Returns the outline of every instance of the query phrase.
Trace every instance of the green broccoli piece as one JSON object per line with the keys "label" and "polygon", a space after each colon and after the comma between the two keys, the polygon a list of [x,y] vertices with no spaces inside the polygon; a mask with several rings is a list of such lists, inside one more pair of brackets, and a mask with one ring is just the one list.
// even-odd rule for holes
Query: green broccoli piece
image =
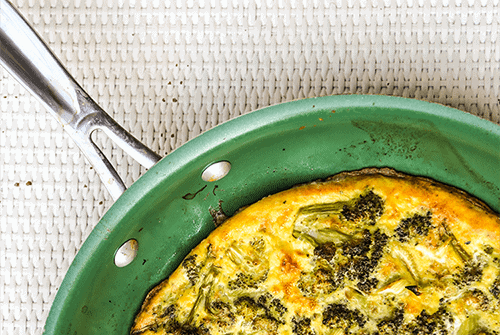
{"label": "green broccoli piece", "polygon": [[213,259],[212,249],[212,245],[210,243],[207,247],[207,253],[205,258],[200,261],[197,259],[199,255],[195,254],[190,255],[185,258],[181,264],[182,268],[186,271],[186,275],[191,284],[191,285],[195,285],[203,275],[202,272],[206,272],[209,267],[208,265],[212,263]]}
{"label": "green broccoli piece", "polygon": [[346,331],[358,329],[362,329],[367,321],[367,317],[356,309],[352,310],[348,308],[343,304],[338,303],[334,303],[327,306],[324,310],[322,314],[322,321],[323,325],[333,328],[342,329]]}
{"label": "green broccoli piece", "polygon": [[162,332],[175,335],[204,335],[209,334],[207,327],[203,325],[197,326],[190,324],[187,322],[180,323],[177,318],[177,309],[176,305],[170,305],[164,309],[160,317],[163,318],[162,319],[139,330],[133,332],[131,335],[139,335],[149,330],[150,331],[157,332],[161,330]]}
{"label": "green broccoli piece", "polygon": [[431,227],[432,229],[432,221],[431,223],[432,216],[430,210],[424,215],[416,214],[410,217],[402,219],[395,231],[399,241],[402,242],[406,242],[413,237],[418,236],[416,235],[427,236],[428,234]]}
{"label": "green broccoli piece", "polygon": [[161,328],[165,333],[175,335],[208,335],[209,333],[208,329],[204,325],[196,326],[185,324],[180,323],[176,321],[173,321],[162,326]]}
{"label": "green broccoli piece", "polygon": [[464,287],[469,286],[474,283],[480,281],[483,275],[484,264],[478,261],[472,260],[467,262],[466,262],[464,267],[460,273],[457,276],[454,281],[456,285],[460,287]]}
{"label": "green broccoli piece", "polygon": [[230,280],[228,283],[228,288],[233,291],[238,290],[244,291],[249,290],[253,290],[257,288],[263,282],[267,279],[267,275],[259,278],[256,278],[250,274],[238,272],[235,279]]}
{"label": "green broccoli piece", "polygon": [[353,257],[358,256],[362,256],[366,255],[369,251],[372,243],[372,236],[369,230],[364,230],[360,239],[354,239],[345,243],[342,247],[342,251],[345,256]]}
{"label": "green broccoli piece", "polygon": [[230,290],[243,290],[256,289],[260,284],[266,280],[269,268],[269,262],[266,257],[262,257],[262,253],[265,249],[265,242],[261,239],[257,239],[247,243],[233,243],[228,249],[227,254],[231,261],[237,265],[240,270],[236,275],[236,279],[232,279],[227,283]]}
{"label": "green broccoli piece", "polygon": [[474,289],[464,294],[465,297],[470,297],[474,298],[473,302],[469,303],[475,307],[475,308],[483,311],[487,311],[490,307],[490,300],[486,294],[481,290],[477,288],[474,288]]}
{"label": "green broccoli piece", "polygon": [[299,214],[300,219],[306,222],[313,222],[318,219],[327,218],[333,215],[341,216],[345,221],[360,222],[365,221],[371,224],[375,224],[378,219],[382,214],[384,210],[384,202],[381,197],[376,194],[371,190],[355,198],[346,201],[341,201],[333,203],[316,204],[304,207],[300,209]]}
{"label": "green broccoli piece", "polygon": [[500,299],[500,274],[499,274],[494,281],[490,289],[490,291],[492,294],[496,299]]}
{"label": "green broccoli piece", "polygon": [[361,195],[350,204],[345,204],[342,209],[341,214],[347,221],[358,222],[364,221],[368,223],[373,226],[383,213],[384,209],[384,202],[381,197],[374,193],[373,190],[369,190],[369,191]]}
{"label": "green broccoli piece", "polygon": [[306,317],[295,317],[295,315],[292,319],[292,330],[293,334],[300,335],[315,335],[316,333],[312,327],[311,326],[311,319]]}
{"label": "green broccoli piece", "polygon": [[375,278],[370,278],[370,276],[374,271],[383,255],[383,249],[388,241],[388,237],[378,229],[377,229],[373,235],[366,229],[363,234],[363,239],[359,240],[357,244],[347,243],[343,246],[343,254],[349,257],[350,261],[346,266],[346,272],[349,279],[358,281],[357,288],[362,291],[368,293],[378,285],[379,281]]}
{"label": "green broccoli piece", "polygon": [[216,300],[211,302],[206,303],[206,308],[211,316],[203,321],[209,328],[213,327],[217,329],[226,329],[234,324],[236,319],[234,314],[231,309],[231,305],[228,303],[220,300]]}
{"label": "green broccoli piece", "polygon": [[194,255],[190,255],[184,259],[182,263],[182,267],[185,269],[188,279],[192,285],[195,285],[199,278],[199,273],[201,268],[197,262],[196,263],[197,254],[192,254]]}
{"label": "green broccoli piece", "polygon": [[331,293],[338,288],[343,281],[345,271],[342,270],[334,272],[331,268],[319,265],[314,268],[312,272],[302,272],[298,281],[297,286],[303,295],[307,297],[313,297],[321,295],[327,295]]}
{"label": "green broccoli piece", "polygon": [[444,307],[440,307],[434,314],[429,314],[425,309],[417,316],[415,320],[409,323],[404,325],[403,329],[403,333],[414,334],[442,335],[448,334],[450,325],[453,325],[454,320],[451,314]]}
{"label": "green broccoli piece", "polygon": [[378,331],[379,329],[379,334],[384,335],[395,335],[400,333],[401,326],[403,325],[404,317],[404,309],[400,308],[398,308],[390,318],[380,321],[377,325]]}
{"label": "green broccoli piece", "polygon": [[248,323],[253,331],[265,331],[269,334],[277,334],[278,328],[281,323],[285,321],[276,319],[272,314],[274,313],[269,310],[266,306],[258,302],[258,299],[256,300],[248,296],[242,296],[234,301],[234,306],[238,314],[243,316],[245,323]]}
{"label": "green broccoli piece", "polygon": [[271,294],[267,292],[259,297],[257,300],[258,304],[265,307],[268,315],[275,319],[280,323],[284,323],[284,317],[288,310],[281,302],[279,298],[274,298]]}
{"label": "green broccoli piece", "polygon": [[314,251],[314,255],[323,259],[328,262],[332,261],[334,257],[336,252],[336,248],[334,244],[332,242],[328,242],[319,245],[315,247]]}

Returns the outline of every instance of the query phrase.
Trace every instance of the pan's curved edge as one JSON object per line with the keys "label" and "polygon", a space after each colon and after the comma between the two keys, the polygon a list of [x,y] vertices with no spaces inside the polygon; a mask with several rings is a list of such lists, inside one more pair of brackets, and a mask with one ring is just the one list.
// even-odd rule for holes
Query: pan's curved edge
{"label": "pan's curved edge", "polygon": [[[135,208],[142,201],[153,196],[164,180],[172,174],[187,165],[193,158],[206,152],[224,142],[233,140],[244,134],[263,127],[269,127],[286,119],[316,109],[338,109],[352,107],[359,107],[398,108],[433,115],[444,120],[453,120],[482,131],[500,142],[500,126],[467,113],[453,108],[427,102],[411,99],[395,97],[371,95],[344,95],[305,99],[268,107],[236,118],[220,125],[202,134],[171,153],[160,161],[127,190],[109,210],[97,225],[79,251],[69,269],[59,289],[46,322],[44,334],[66,333],[72,329],[70,324],[64,322],[68,317],[65,313],[65,307],[71,303],[71,298],[78,283],[87,280],[85,270],[91,260],[94,253],[125,216],[126,212]],[[500,211],[499,204],[495,210]]]}

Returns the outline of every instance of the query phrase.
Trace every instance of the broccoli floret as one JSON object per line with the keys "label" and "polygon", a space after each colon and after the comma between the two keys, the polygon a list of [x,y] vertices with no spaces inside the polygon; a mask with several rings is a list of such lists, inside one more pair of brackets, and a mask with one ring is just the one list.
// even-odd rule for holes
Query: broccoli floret
{"label": "broccoli floret", "polygon": [[243,316],[246,323],[249,323],[254,331],[264,330],[271,334],[276,334],[280,323],[284,323],[284,320],[278,320],[272,316],[273,312],[269,310],[266,306],[258,302],[258,298],[257,300],[247,296],[243,296],[235,300],[234,305],[236,310],[238,314]]}
{"label": "broccoli floret", "polygon": [[496,278],[492,285],[490,289],[490,291],[495,298],[500,299],[500,273]]}
{"label": "broccoli floret", "polygon": [[295,317],[295,315],[292,319],[292,330],[293,334],[300,335],[315,335],[316,333],[312,327],[311,326],[311,319],[306,317]]}
{"label": "broccoli floret", "polygon": [[455,284],[459,286],[459,287],[463,287],[470,286],[472,283],[480,281],[483,275],[483,271],[484,265],[480,262],[472,260],[467,262],[462,270],[455,279]]}
{"label": "broccoli floret", "polygon": [[266,308],[268,314],[279,322],[284,324],[284,316],[288,309],[281,303],[280,299],[273,297],[270,293],[266,293],[257,298],[257,303]]}
{"label": "broccoli floret", "polygon": [[159,316],[159,318],[171,319],[175,319],[176,315],[176,307],[174,304],[170,304],[172,305],[169,305],[165,308],[164,308]]}
{"label": "broccoli floret", "polygon": [[261,239],[257,239],[247,243],[232,243],[228,250],[227,254],[233,263],[237,265],[240,270],[236,275],[236,278],[229,281],[228,286],[231,290],[242,290],[255,289],[260,284],[266,280],[269,268],[269,262],[267,258],[262,256],[262,251],[265,250],[265,242]]}
{"label": "broccoli floret", "polygon": [[379,280],[375,278],[369,278],[362,281],[358,282],[358,284],[356,285],[358,289],[366,293],[372,292],[371,291],[375,288],[376,288],[379,282]]}
{"label": "broccoli floret", "polygon": [[201,267],[199,265],[196,261],[197,256],[198,255],[194,254],[185,258],[183,262],[182,261],[182,266],[185,270],[188,278],[191,284],[194,285],[198,280]]}
{"label": "broccoli floret", "polygon": [[347,204],[343,206],[341,213],[346,220],[356,222],[362,221],[366,221],[373,226],[382,214],[384,210],[384,202],[381,197],[374,193],[372,189],[365,194],[360,196],[355,200],[353,204]]}
{"label": "broccoli floret", "polygon": [[231,326],[235,323],[235,316],[231,309],[231,305],[226,302],[220,300],[216,300],[212,302],[207,302],[205,306],[211,317],[207,317],[203,322],[208,328],[214,327],[217,329],[226,329]]}
{"label": "broccoli floret", "polygon": [[377,286],[379,282],[377,278],[370,278],[371,273],[373,272],[378,263],[370,261],[372,260],[366,256],[361,256],[355,258],[348,266],[347,275],[350,280],[358,280],[357,288],[362,291],[367,293]]}
{"label": "broccoli floret", "polygon": [[387,235],[383,233],[378,229],[377,229],[373,235],[374,244],[373,245],[371,254],[371,258],[372,262],[378,262],[382,258],[383,254],[383,250],[384,248],[387,244],[389,239]]}
{"label": "broccoli floret", "polygon": [[372,272],[374,270],[369,258],[366,256],[361,256],[354,259],[348,264],[349,268],[347,275],[350,280],[356,280],[363,281],[367,279]]}
{"label": "broccoli floret", "polygon": [[352,257],[365,255],[369,252],[372,242],[372,238],[371,234],[369,230],[364,230],[361,239],[349,241],[342,246],[342,251],[344,255]]}
{"label": "broccoli floret", "polygon": [[367,222],[373,225],[383,213],[384,201],[372,191],[368,191],[367,193],[356,198],[346,201],[340,201],[332,203],[325,203],[312,205],[300,208],[294,223],[293,236],[304,240],[310,243],[314,246],[328,242],[332,242],[336,246],[346,241],[358,239],[358,236],[353,236],[350,231],[341,231],[330,226],[333,218],[335,217],[345,221],[351,221],[355,225],[361,222]]}
{"label": "broccoli floret", "polygon": [[379,334],[384,335],[395,335],[400,333],[401,326],[403,325],[404,317],[404,309],[400,308],[396,310],[391,318],[383,320],[378,323],[377,327],[379,331]]}
{"label": "broccoli floret", "polygon": [[261,331],[265,331],[266,334],[271,334],[273,335],[278,334],[278,330],[279,324],[276,320],[266,315],[258,315],[252,322],[252,330],[253,330],[260,333]]}
{"label": "broccoli floret", "polygon": [[267,274],[264,276],[260,278],[256,278],[250,274],[239,272],[238,272],[235,279],[230,280],[228,283],[228,288],[231,290],[241,290],[243,291],[248,290],[255,289],[263,282],[267,279]]}
{"label": "broccoli floret", "polygon": [[322,319],[322,323],[326,326],[336,328],[345,329],[346,331],[357,327],[361,329],[365,324],[367,320],[366,316],[365,316],[356,309],[352,310],[348,308],[344,305],[339,303],[335,303],[327,306],[323,312]]}
{"label": "broccoli floret", "polygon": [[489,309],[490,305],[490,300],[486,294],[481,290],[477,288],[474,289],[468,292],[463,295],[463,299],[466,301],[467,305],[471,306],[478,310],[486,311]]}
{"label": "broccoli floret", "polygon": [[454,323],[453,317],[444,307],[440,307],[434,314],[430,315],[425,309],[418,315],[414,321],[406,325],[406,329],[408,333],[413,334],[443,335],[448,334],[449,325]]}
{"label": "broccoli floret", "polygon": [[343,247],[343,253],[350,258],[350,262],[346,266],[347,277],[351,280],[358,280],[357,288],[362,291],[367,293],[377,286],[379,282],[377,278],[370,278],[370,276],[376,268],[383,255],[383,249],[387,243],[388,237],[377,229],[373,235],[373,240],[371,234],[366,230],[363,235],[363,239],[358,244],[353,247],[351,243],[346,243]]}
{"label": "broccoli floret", "polygon": [[160,330],[165,333],[176,335],[202,335],[209,334],[207,327],[204,325],[197,326],[193,325],[188,322],[180,323],[177,319],[177,309],[176,305],[170,305],[165,308],[160,316],[160,319],[156,322],[130,334],[133,335],[138,335],[148,331],[158,332]]}
{"label": "broccoli floret", "polygon": [[162,326],[161,328],[165,333],[175,335],[204,335],[209,334],[208,329],[203,325],[197,326],[182,324],[176,321],[173,321]]}
{"label": "broccoli floret", "polygon": [[328,242],[318,245],[314,250],[314,255],[323,259],[327,261],[327,262],[331,262],[332,261],[334,257],[336,252],[336,248],[334,244],[332,242]]}
{"label": "broccoli floret", "polygon": [[395,231],[400,242],[406,242],[413,237],[419,235],[423,236],[427,236],[432,225],[431,218],[432,220],[432,215],[429,210],[425,215],[416,214],[411,217],[406,218],[402,219]]}
{"label": "broccoli floret", "polygon": [[345,269],[342,269],[333,273],[331,269],[326,267],[320,266],[316,266],[312,272],[302,272],[298,282],[297,286],[303,295],[307,297],[314,297],[320,295],[327,295],[333,292],[343,282],[343,278],[345,273]]}
{"label": "broccoli floret", "polygon": [[198,281],[200,277],[203,277],[202,273],[202,269],[208,269],[207,265],[213,261],[212,246],[210,243],[207,247],[206,257],[199,261],[198,259],[197,259],[199,255],[195,254],[190,255],[185,258],[181,264],[182,268],[186,271],[186,275],[191,284],[191,285],[195,285]]}
{"label": "broccoli floret", "polygon": [[254,299],[248,296],[243,296],[238,298],[234,301],[234,305],[239,315],[243,315],[246,321],[253,320],[257,315],[261,314],[265,314],[265,308],[261,305],[257,303]]}

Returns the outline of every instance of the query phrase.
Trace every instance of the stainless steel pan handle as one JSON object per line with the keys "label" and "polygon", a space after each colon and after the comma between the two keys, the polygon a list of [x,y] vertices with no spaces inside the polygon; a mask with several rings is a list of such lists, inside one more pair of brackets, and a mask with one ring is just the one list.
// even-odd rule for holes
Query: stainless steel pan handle
{"label": "stainless steel pan handle", "polygon": [[92,132],[99,129],[105,132],[108,136],[112,140],[128,154],[146,168],[152,167],[161,157],[141,143],[113,120],[107,113],[102,110],[71,76],[27,22],[7,0],[0,0],[0,63],[53,114],[81,150],[97,172],[108,191],[115,200],[125,191],[126,187],[116,171],[101,151],[93,142],[91,138]]}

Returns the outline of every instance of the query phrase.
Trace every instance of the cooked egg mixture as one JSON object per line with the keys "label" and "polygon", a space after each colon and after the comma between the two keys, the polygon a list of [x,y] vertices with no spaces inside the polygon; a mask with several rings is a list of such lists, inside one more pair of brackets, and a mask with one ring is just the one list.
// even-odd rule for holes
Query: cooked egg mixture
{"label": "cooked egg mixture", "polygon": [[371,169],[337,175],[327,181],[307,184],[270,196],[243,210],[225,222],[187,256],[177,270],[149,294],[134,324],[131,334],[295,334],[299,335],[326,334],[453,334],[461,335],[500,334],[500,218],[482,204],[459,191],[427,179],[407,176],[390,170]]}

